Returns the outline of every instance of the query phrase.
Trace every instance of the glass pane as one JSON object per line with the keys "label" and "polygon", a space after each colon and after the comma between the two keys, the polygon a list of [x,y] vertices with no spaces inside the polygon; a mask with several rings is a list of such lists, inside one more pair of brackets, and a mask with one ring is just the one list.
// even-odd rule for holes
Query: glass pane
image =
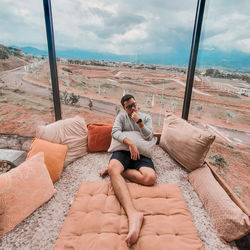
{"label": "glass pane", "polygon": [[249,189],[250,175],[249,161],[250,157],[250,31],[249,15],[250,7],[250,3],[247,1],[234,2],[236,1],[218,1],[212,0],[207,3],[198,58],[198,66],[195,78],[192,96],[191,110],[189,118],[203,127],[207,126],[209,130],[216,134],[217,138],[213,144],[209,154],[209,158],[212,164],[217,165],[217,171],[226,181],[245,204],[250,207]]}
{"label": "glass pane", "polygon": [[[95,122],[102,123],[113,122],[115,116],[121,108],[120,99],[126,92],[134,95],[141,110],[152,114],[155,131],[161,131],[165,109],[172,110],[181,116],[185,82],[185,73],[188,62],[196,5],[196,1],[124,1],[62,1],[57,0],[52,2],[57,57],[59,57],[58,66],[63,115],[64,118],[79,113],[85,115],[88,124]],[[73,98],[79,102],[72,103]]]}
{"label": "glass pane", "polygon": [[0,133],[11,134],[17,134],[23,136],[34,136],[36,127],[54,121],[54,112],[51,91],[50,77],[47,54],[47,43],[45,29],[45,24],[43,10],[43,5],[42,1],[13,1],[1,1],[0,16],[0,34],[0,91]]}

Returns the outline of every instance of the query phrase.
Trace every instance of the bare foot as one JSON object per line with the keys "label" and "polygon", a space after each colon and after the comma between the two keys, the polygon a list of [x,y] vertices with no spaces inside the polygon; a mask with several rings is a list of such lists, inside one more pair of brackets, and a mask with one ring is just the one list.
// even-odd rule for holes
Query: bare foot
{"label": "bare foot", "polygon": [[108,168],[106,168],[106,169],[100,172],[100,176],[102,177],[106,177],[104,176],[108,175]]}
{"label": "bare foot", "polygon": [[136,244],[137,239],[138,239],[142,224],[143,220],[143,213],[140,213],[138,212],[131,216],[131,217],[129,221],[129,232],[125,240],[129,249],[135,242]]}

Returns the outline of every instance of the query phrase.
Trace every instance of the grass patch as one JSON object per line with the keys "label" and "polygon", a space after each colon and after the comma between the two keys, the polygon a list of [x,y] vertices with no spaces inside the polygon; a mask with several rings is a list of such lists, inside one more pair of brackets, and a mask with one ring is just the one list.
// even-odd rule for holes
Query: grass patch
{"label": "grass patch", "polygon": [[238,186],[235,186],[233,189],[234,193],[237,195],[240,200],[243,200],[241,195],[242,193],[242,187]]}
{"label": "grass patch", "polygon": [[230,171],[229,169],[229,165],[225,159],[219,154],[218,153],[216,154],[211,154],[209,157],[210,160],[211,158],[211,162],[214,166],[218,166],[218,168],[217,172],[220,176],[225,177],[228,172]]}

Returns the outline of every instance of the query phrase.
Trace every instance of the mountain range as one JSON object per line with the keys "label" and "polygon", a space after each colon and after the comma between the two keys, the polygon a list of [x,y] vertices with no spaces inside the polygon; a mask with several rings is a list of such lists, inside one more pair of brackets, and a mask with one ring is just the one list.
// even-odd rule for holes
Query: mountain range
{"label": "mountain range", "polygon": [[[168,53],[147,54],[127,55],[118,55],[110,53],[105,53],[75,49],[68,49],[64,50],[56,49],[56,56],[61,58],[87,60],[111,61],[122,62],[131,62],[139,64],[157,64],[170,65],[182,67],[187,67],[189,62],[189,56],[190,50],[186,48],[179,48]],[[237,72],[250,73],[250,55],[237,51],[231,51],[227,52],[219,50],[208,50],[200,49],[197,60],[197,68],[216,68],[228,70]],[[45,50],[41,50],[33,47],[14,47],[21,49],[25,54],[29,54],[43,56],[47,56],[49,51]]]}

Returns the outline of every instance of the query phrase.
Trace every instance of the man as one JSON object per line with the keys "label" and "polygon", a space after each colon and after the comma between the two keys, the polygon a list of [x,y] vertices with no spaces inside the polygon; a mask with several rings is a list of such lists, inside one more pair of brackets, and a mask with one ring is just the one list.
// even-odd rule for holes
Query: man
{"label": "man", "polygon": [[129,248],[137,241],[143,221],[143,213],[138,212],[134,207],[124,177],[133,182],[144,185],[153,185],[156,179],[156,175],[153,163],[151,159],[140,154],[134,142],[124,136],[123,131],[139,131],[145,140],[151,140],[153,137],[152,120],[150,115],[139,112],[135,99],[132,95],[126,95],[121,98],[121,103],[125,112],[120,112],[115,120],[111,134],[113,138],[125,144],[129,147],[129,151],[115,151],[112,155],[108,167],[99,174],[103,177],[107,174],[109,174],[114,191],[117,197],[125,211],[128,217],[129,223],[129,232],[126,238],[126,242]]}

